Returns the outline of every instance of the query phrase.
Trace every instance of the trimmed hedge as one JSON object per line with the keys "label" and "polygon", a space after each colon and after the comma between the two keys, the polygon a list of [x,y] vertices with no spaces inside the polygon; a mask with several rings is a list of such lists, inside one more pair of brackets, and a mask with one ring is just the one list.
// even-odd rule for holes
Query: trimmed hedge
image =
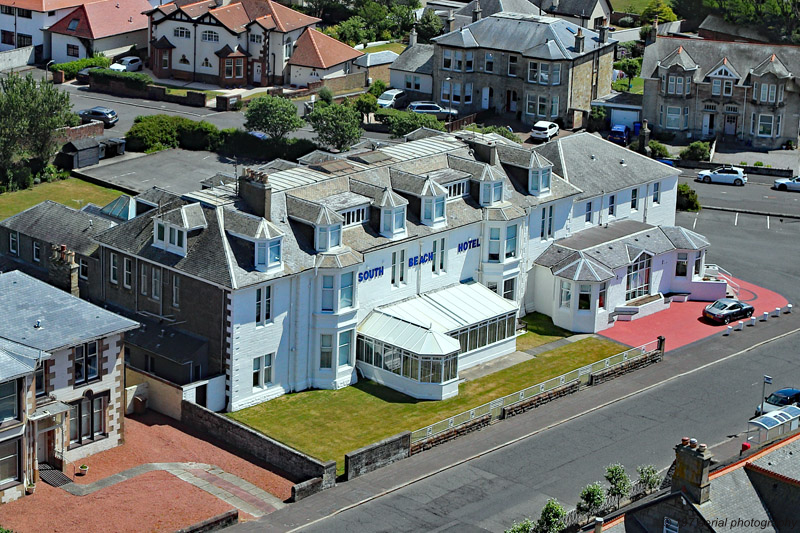
{"label": "trimmed hedge", "polygon": [[109,69],[90,70],[89,76],[91,81],[103,84],[107,84],[113,81],[122,81],[128,89],[146,91],[148,86],[153,80],[146,74],[142,73],[122,71],[122,72]]}
{"label": "trimmed hedge", "polygon": [[380,122],[388,126],[390,134],[394,138],[399,138],[421,127],[425,127],[436,130],[445,131],[444,123],[436,119],[435,115],[417,113],[389,108],[380,108],[374,114],[375,118]]}
{"label": "trimmed hedge", "polygon": [[64,79],[69,80],[74,79],[79,71],[85,68],[94,67],[107,68],[112,64],[112,60],[104,56],[96,56],[94,57],[81,59],[79,60],[51,65],[50,70],[54,72],[59,70],[64,72]]}
{"label": "trimmed hedge", "polygon": [[221,155],[242,157],[259,160],[285,159],[290,161],[294,161],[318,148],[315,143],[307,139],[290,138],[279,140],[261,139],[241,129],[231,128],[220,131],[221,141],[217,150]]}

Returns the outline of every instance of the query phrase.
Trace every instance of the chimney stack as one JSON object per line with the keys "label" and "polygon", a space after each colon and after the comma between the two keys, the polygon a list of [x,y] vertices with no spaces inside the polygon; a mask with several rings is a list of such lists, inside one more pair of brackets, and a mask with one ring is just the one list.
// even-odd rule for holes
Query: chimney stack
{"label": "chimney stack", "polygon": [[672,479],[672,490],[685,492],[696,504],[702,504],[708,501],[710,497],[710,491],[709,472],[711,464],[712,455],[705,444],[698,444],[698,440],[685,438],[675,447],[676,457],[676,464]]}
{"label": "chimney stack", "polygon": [[53,285],[62,289],[77,297],[80,297],[79,280],[79,266],[75,261],[75,253],[67,249],[66,245],[52,245],[52,254],[47,264],[49,281]]}
{"label": "chimney stack", "polygon": [[254,170],[246,167],[238,178],[238,192],[239,196],[253,213],[257,216],[270,220],[271,216],[271,185],[269,182],[267,173]]}
{"label": "chimney stack", "polygon": [[479,0],[477,0],[476,5],[473,11],[472,18],[472,22],[476,22],[482,18],[482,11]]}
{"label": "chimney stack", "polygon": [[583,35],[582,28],[579,28],[575,38],[574,48],[577,53],[583,53],[585,45],[585,36]]}
{"label": "chimney stack", "polygon": [[608,42],[609,28],[607,24],[607,19],[604,18],[601,26],[599,29],[599,39],[601,44],[605,44]]}
{"label": "chimney stack", "polygon": [[447,31],[450,32],[455,31],[455,20],[454,11],[449,9],[447,21],[446,27],[447,25]]}
{"label": "chimney stack", "polygon": [[649,157],[651,154],[651,150],[649,146],[650,138],[650,131],[647,119],[643,119],[640,129],[638,138],[639,144],[639,152]]}
{"label": "chimney stack", "polygon": [[414,24],[409,34],[409,47],[414,47],[417,43],[417,37],[416,24]]}

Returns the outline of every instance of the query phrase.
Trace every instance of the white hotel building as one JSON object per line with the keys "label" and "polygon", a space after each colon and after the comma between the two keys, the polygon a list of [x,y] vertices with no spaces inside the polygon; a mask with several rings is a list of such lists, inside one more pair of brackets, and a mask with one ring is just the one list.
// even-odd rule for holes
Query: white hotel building
{"label": "white hotel building", "polygon": [[[209,341],[209,362],[219,355],[219,374],[225,374],[225,394],[207,398],[209,408],[234,411],[294,391],[311,388],[338,389],[366,377],[420,399],[442,399],[458,394],[459,370],[514,352],[517,317],[536,310],[552,317],[555,324],[576,332],[592,332],[669,306],[668,293],[709,300],[724,295],[725,283],[702,280],[707,241],[698,234],[674,226],[677,170],[588,134],[577,134],[530,149],[496,136],[419,131],[415,141],[318,157],[312,165],[271,164],[219,186],[179,197],[162,196],[159,206],[99,235],[105,268],[125,269],[125,281],[139,295],[137,268],[149,267],[159,287],[160,306],[147,308],[169,327],[190,329],[193,315],[204,314],[207,320],[190,332],[211,337],[222,329],[224,342]],[[111,296],[111,285],[105,298],[124,305],[124,298]],[[136,310],[153,298],[137,296]],[[182,301],[168,310],[169,295]],[[202,377],[216,374],[211,362]],[[218,314],[217,294],[226,312]],[[149,370],[159,374],[159,360]]]}

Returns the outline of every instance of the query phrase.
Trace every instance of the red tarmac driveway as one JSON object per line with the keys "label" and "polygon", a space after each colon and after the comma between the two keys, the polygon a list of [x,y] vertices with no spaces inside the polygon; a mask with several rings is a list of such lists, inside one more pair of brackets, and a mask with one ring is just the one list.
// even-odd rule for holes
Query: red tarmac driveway
{"label": "red tarmac driveway", "polygon": [[[673,302],[669,309],[629,322],[619,320],[610,328],[599,333],[603,336],[630,346],[640,346],[663,334],[666,340],[666,350],[670,351],[722,332],[726,327],[709,321],[701,317],[703,309],[710,302],[688,301],[686,302]],[[784,307],[788,302],[784,297],[770,290],[733,278],[740,287],[740,299],[754,306],[755,310],[754,316],[760,317],[763,313],[773,311],[778,307]]]}

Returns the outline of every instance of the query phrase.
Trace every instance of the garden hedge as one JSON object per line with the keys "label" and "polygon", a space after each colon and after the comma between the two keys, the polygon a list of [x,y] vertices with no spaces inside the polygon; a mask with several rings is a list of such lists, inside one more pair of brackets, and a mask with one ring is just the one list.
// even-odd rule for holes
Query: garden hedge
{"label": "garden hedge", "polygon": [[86,58],[64,63],[60,63],[51,65],[50,70],[54,72],[57,71],[64,71],[64,80],[69,80],[74,79],[79,71],[89,67],[94,67],[107,68],[112,64],[112,60],[104,56],[96,56],[94,57]]}
{"label": "garden hedge", "polygon": [[127,88],[134,90],[146,91],[148,86],[153,80],[146,74],[142,73],[122,71],[122,72],[109,69],[99,69],[90,71],[89,76],[92,81],[102,84],[107,84],[113,81],[122,81]]}

